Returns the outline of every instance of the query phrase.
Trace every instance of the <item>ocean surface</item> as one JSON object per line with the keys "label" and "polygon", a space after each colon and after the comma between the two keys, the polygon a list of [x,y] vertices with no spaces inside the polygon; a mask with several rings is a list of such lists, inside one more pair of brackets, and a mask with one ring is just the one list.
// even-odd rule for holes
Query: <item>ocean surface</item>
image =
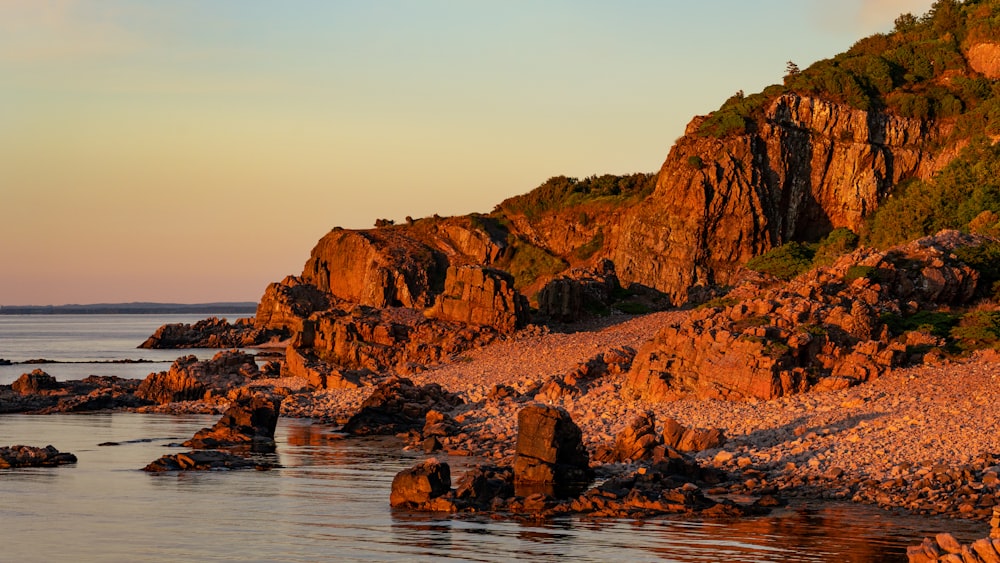
{"label": "ocean surface", "polygon": [[[861,505],[795,502],[767,517],[705,522],[682,517],[642,521],[568,518],[550,522],[496,520],[480,515],[453,517],[390,511],[388,500],[392,477],[424,457],[404,450],[396,439],[340,439],[331,427],[301,419],[281,419],[276,436],[278,450],[269,458],[281,467],[268,471],[146,474],[140,468],[163,455],[182,451],[170,445],[215,422],[212,416],[98,413],[51,415],[0,415],[0,445],[51,445],[79,456],[78,464],[54,468],[0,470],[0,561],[427,561],[443,559],[458,561],[625,561],[728,562],[906,561],[905,548],[930,535],[947,530],[966,542],[989,534],[985,523],[908,516]],[[0,317],[0,357],[15,361],[40,357],[74,362],[144,357],[163,363],[150,369],[152,364],[52,364],[40,366],[61,380],[94,374],[141,377],[164,368],[183,351],[138,351],[133,348],[162,323],[198,320],[166,316],[73,315],[59,318],[48,316]],[[3,384],[36,366],[16,365],[3,370]],[[455,478],[474,458],[446,458]],[[207,357],[216,351],[194,351]]]}

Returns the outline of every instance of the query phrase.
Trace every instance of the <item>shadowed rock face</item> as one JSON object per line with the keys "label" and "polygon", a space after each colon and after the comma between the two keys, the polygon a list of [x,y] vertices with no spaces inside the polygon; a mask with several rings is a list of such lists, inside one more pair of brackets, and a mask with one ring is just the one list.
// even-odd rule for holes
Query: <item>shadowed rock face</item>
{"label": "shadowed rock face", "polygon": [[394,378],[379,385],[364,403],[359,411],[349,419],[343,427],[344,432],[356,435],[377,435],[394,434],[424,428],[427,415],[431,410],[448,410],[462,403],[459,397],[444,390],[440,385],[434,384],[415,386],[410,380],[402,378]]}
{"label": "shadowed rock face", "polygon": [[274,435],[280,410],[281,398],[259,394],[241,398],[233,402],[213,427],[199,430],[191,440],[184,442],[184,446],[202,449],[227,448],[248,448],[254,451],[268,452],[275,449]]}
{"label": "shadowed rock face", "polygon": [[66,452],[60,452],[51,445],[41,448],[19,445],[7,447],[0,447],[0,469],[26,467],[56,466],[77,463],[76,455]]}
{"label": "shadowed rock face", "polygon": [[518,430],[515,456],[513,466],[515,485],[526,490],[535,488],[547,494],[561,494],[573,489],[583,487],[594,477],[589,465],[589,456],[582,442],[582,432],[563,408],[534,404],[526,407],[518,413]]}

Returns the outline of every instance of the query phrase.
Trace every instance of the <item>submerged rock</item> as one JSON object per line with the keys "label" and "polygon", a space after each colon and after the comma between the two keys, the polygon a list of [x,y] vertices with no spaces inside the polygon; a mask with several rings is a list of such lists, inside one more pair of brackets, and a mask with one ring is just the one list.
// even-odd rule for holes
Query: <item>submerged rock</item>
{"label": "submerged rock", "polygon": [[218,451],[191,451],[189,452],[163,456],[144,467],[143,470],[149,472],[180,471],[227,470],[240,469],[270,469],[273,465],[265,463],[261,463],[230,453]]}
{"label": "submerged rock", "polygon": [[77,463],[77,457],[69,452],[60,452],[51,445],[42,448],[20,445],[5,447],[0,447],[0,469],[27,467],[54,466]]}

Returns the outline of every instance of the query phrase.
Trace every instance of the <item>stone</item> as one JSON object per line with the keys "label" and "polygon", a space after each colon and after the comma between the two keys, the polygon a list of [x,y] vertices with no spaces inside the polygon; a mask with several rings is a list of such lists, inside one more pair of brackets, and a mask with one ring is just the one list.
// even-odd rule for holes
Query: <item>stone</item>
{"label": "stone", "polygon": [[270,452],[275,450],[274,435],[283,398],[261,394],[255,394],[235,400],[213,426],[199,431],[189,440],[184,442],[183,446],[201,449],[232,448],[249,449],[256,452]]}
{"label": "stone", "polygon": [[636,416],[622,431],[617,434],[612,452],[610,461],[637,461],[651,458],[656,447],[662,443],[655,430],[655,415],[648,410],[646,413]]}
{"label": "stone", "polygon": [[445,410],[455,407],[462,402],[458,396],[444,390],[440,385],[434,384],[416,386],[407,378],[393,378],[380,384],[362,404],[361,408],[344,425],[341,431],[355,435],[391,435],[421,429],[425,426],[428,412],[432,410]]}
{"label": "stone", "polygon": [[575,322],[593,315],[593,311],[604,310],[612,303],[614,294],[621,289],[614,267],[614,263],[604,258],[593,269],[581,268],[572,269],[566,274],[551,280],[543,286],[538,295],[538,312],[542,317],[559,322]]}
{"label": "stone", "polygon": [[394,508],[417,508],[449,492],[451,488],[450,466],[431,458],[409,469],[403,470],[396,475],[392,482],[390,498],[390,505]]}
{"label": "stone", "polygon": [[220,451],[193,451],[184,453],[165,455],[144,467],[144,471],[156,473],[168,471],[210,471],[244,469],[270,469],[273,465],[266,463],[256,462],[234,454]]}
{"label": "stone", "polygon": [[693,429],[685,427],[672,418],[667,418],[664,422],[663,443],[671,448],[681,452],[694,452],[721,447],[726,442],[723,432],[718,429]]}
{"label": "stone", "polygon": [[21,395],[41,394],[50,391],[61,389],[62,385],[52,376],[40,369],[36,369],[31,372],[23,374],[11,384],[12,390]]}
{"label": "stone", "polygon": [[242,318],[231,324],[225,319],[212,317],[192,324],[180,323],[165,324],[159,328],[138,347],[148,349],[218,348],[228,348],[250,346],[263,343],[278,334],[272,331],[255,327],[253,319]]}
{"label": "stone", "polygon": [[45,467],[72,464],[77,462],[76,456],[67,452],[60,452],[51,445],[42,448],[20,445],[5,447],[0,447],[0,469],[27,467]]}
{"label": "stone", "polygon": [[515,485],[541,485],[557,496],[566,494],[570,490],[586,485],[594,476],[589,466],[589,455],[582,441],[582,433],[565,409],[538,404],[530,404],[518,412],[518,430],[513,468]]}

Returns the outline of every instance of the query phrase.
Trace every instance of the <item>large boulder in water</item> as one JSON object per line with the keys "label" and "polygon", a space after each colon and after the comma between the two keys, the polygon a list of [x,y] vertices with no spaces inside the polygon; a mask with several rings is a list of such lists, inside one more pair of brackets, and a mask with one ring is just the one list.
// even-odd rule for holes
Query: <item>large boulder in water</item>
{"label": "large boulder in water", "polygon": [[400,472],[393,479],[389,505],[393,507],[401,507],[418,508],[424,506],[433,499],[450,492],[451,485],[450,468],[448,464],[431,458],[418,465]]}
{"label": "large boulder in water", "polygon": [[582,432],[564,409],[540,404],[532,404],[518,412],[518,429],[515,458],[513,464],[515,485],[519,487],[537,488],[542,492],[559,494],[583,487],[594,477],[589,465],[589,455],[582,441]]}
{"label": "large boulder in water", "polygon": [[281,398],[259,394],[234,401],[214,426],[198,431],[193,438],[185,442],[183,446],[203,449],[226,448],[249,448],[253,451],[273,451],[275,447],[274,435],[280,410]]}

